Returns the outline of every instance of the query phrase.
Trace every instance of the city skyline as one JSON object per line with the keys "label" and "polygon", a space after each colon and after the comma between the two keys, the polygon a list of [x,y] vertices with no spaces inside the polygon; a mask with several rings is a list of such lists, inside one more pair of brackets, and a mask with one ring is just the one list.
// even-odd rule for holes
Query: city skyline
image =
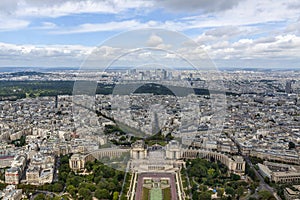
{"label": "city skyline", "polygon": [[[300,126],[299,71],[208,71],[204,74],[194,70],[169,71],[156,69],[143,71],[135,70],[102,72],[88,71],[80,73],[74,70],[43,73],[37,72],[1,73],[0,130],[0,197],[13,197],[17,199],[93,199],[132,199],[140,200],[142,196],[158,199],[250,199],[270,199],[284,200],[299,198],[300,164]],[[219,83],[213,92],[209,92],[209,81],[201,79],[202,75],[209,77]],[[90,85],[92,79],[97,85]],[[94,94],[89,88],[95,87]],[[191,83],[183,87],[184,82]],[[223,90],[223,95],[217,90]],[[223,82],[224,88],[219,85]],[[204,189],[195,186],[201,185]]]}

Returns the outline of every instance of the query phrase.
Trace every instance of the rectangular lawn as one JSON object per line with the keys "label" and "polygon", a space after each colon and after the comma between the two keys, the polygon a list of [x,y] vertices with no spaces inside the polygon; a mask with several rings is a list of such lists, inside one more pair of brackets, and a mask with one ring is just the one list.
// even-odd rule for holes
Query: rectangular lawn
{"label": "rectangular lawn", "polygon": [[162,191],[160,188],[154,188],[150,190],[150,200],[163,200]]}

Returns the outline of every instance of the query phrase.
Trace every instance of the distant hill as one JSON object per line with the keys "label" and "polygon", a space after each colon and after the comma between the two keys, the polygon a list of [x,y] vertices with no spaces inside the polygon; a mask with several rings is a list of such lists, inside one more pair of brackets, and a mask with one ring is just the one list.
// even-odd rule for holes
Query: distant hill
{"label": "distant hill", "polygon": [[0,73],[3,72],[9,73],[12,72],[27,72],[31,71],[42,72],[51,72],[60,71],[75,70],[79,70],[79,68],[77,67],[0,67]]}

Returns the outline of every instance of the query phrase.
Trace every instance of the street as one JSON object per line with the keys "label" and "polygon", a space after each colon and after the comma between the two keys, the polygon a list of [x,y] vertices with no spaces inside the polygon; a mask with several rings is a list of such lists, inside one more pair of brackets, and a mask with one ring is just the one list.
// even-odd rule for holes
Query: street
{"label": "street", "polygon": [[268,191],[274,195],[274,196],[277,200],[281,200],[281,198],[277,195],[277,191],[266,183],[264,180],[264,179],[259,172],[255,169],[248,156],[243,156],[245,160],[250,167],[251,168],[253,169],[256,175],[259,179],[260,180],[260,184],[258,188],[255,193],[255,195],[257,195],[257,191],[265,190]]}

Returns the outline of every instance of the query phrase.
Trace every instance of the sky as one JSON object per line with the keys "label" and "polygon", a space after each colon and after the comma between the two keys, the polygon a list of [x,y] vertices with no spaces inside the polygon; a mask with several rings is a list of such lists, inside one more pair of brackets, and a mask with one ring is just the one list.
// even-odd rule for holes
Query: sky
{"label": "sky", "polygon": [[[96,49],[101,50],[101,59],[110,59],[120,53],[118,46],[112,46],[115,36],[140,29],[163,29],[185,35],[198,45],[218,67],[243,68],[247,67],[262,68],[300,68],[300,0],[266,0],[262,1],[254,0],[168,0],[50,0],[0,0],[0,67],[79,67]],[[177,42],[175,38],[172,42],[152,31],[145,39],[145,46],[171,49]],[[121,42],[128,43],[140,39],[137,33],[128,38]],[[197,53],[194,49],[185,48],[186,54]],[[183,51],[182,45],[179,50]]]}

